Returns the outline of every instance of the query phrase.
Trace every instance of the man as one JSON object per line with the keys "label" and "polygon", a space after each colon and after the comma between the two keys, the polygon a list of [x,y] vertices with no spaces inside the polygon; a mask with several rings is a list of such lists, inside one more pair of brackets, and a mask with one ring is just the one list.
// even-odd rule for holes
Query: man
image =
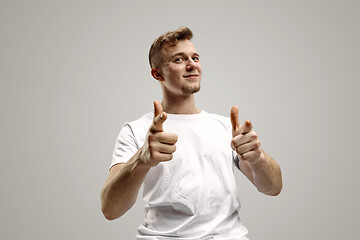
{"label": "man", "polygon": [[200,90],[201,70],[199,55],[191,41],[192,33],[189,28],[181,28],[162,35],[154,41],[149,54],[152,76],[160,83],[163,94],[163,102],[154,101],[154,113],[149,113],[137,120],[124,125],[118,137],[108,178],[104,185],[101,196],[103,213],[107,219],[112,220],[121,216],[132,207],[136,200],[140,187],[144,183],[145,216],[144,223],[138,229],[137,239],[233,239],[241,240],[246,239],[247,229],[240,223],[239,212],[240,206],[233,171],[233,166],[237,167],[255,186],[261,192],[268,195],[278,195],[282,188],[281,172],[278,163],[260,148],[260,142],[249,120],[243,125],[239,125],[238,108],[234,105],[230,112],[230,119],[203,111],[195,106],[194,94]]}

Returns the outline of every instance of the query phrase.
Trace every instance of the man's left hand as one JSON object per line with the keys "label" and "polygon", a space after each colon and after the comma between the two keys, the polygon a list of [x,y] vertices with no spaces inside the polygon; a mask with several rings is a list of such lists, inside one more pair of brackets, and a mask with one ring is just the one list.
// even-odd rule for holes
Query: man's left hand
{"label": "man's left hand", "polygon": [[239,111],[237,106],[232,106],[230,116],[232,127],[232,133],[233,139],[232,137],[231,145],[232,149],[236,151],[240,160],[246,161],[252,165],[258,163],[260,160],[265,158],[265,157],[260,147],[260,142],[258,138],[257,134],[253,129],[251,122],[247,119],[244,124],[240,126],[239,119]]}

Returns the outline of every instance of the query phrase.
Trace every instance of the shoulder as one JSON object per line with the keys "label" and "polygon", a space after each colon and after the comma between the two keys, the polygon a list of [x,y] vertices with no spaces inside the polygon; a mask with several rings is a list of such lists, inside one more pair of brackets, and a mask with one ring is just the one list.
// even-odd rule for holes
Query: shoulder
{"label": "shoulder", "polygon": [[152,113],[148,113],[135,120],[129,122],[125,122],[118,136],[117,142],[122,144],[129,145],[134,144],[138,148],[142,145],[148,129],[152,122]]}
{"label": "shoulder", "polygon": [[153,114],[154,113],[150,112],[146,114],[135,120],[125,123],[125,126],[129,127],[133,133],[134,135],[141,134],[144,132],[146,133],[152,122],[153,118]]}
{"label": "shoulder", "polygon": [[137,126],[148,125],[153,119],[153,114],[154,113],[150,112],[145,114],[144,115],[137,119],[126,123],[128,125],[133,126]]}

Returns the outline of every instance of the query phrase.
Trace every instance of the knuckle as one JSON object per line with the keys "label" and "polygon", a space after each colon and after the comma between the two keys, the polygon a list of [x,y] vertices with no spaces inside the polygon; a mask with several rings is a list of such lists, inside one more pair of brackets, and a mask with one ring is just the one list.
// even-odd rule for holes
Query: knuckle
{"label": "knuckle", "polygon": [[148,146],[149,150],[152,151],[154,150],[155,146],[154,141],[149,141]]}
{"label": "knuckle", "polygon": [[258,137],[257,133],[253,132],[252,137],[253,139],[257,139]]}
{"label": "knuckle", "polygon": [[231,141],[231,146],[234,148],[236,145],[236,140],[233,138]]}
{"label": "knuckle", "polygon": [[171,133],[167,135],[167,137],[170,143],[175,144],[178,140],[178,136],[175,134]]}
{"label": "knuckle", "polygon": [[151,152],[150,153],[150,159],[152,160],[156,160],[158,157],[158,153],[153,151]]}
{"label": "knuckle", "polygon": [[155,135],[153,134],[149,134],[148,137],[148,141],[150,142],[155,140]]}
{"label": "knuckle", "polygon": [[236,152],[241,155],[243,153],[240,151],[240,147],[236,147],[238,148],[235,148]]}

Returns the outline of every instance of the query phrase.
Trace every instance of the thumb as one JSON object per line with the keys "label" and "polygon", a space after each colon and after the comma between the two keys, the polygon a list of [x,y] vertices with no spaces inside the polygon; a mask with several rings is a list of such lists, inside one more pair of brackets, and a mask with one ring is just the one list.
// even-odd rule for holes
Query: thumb
{"label": "thumb", "polygon": [[157,100],[155,100],[154,103],[154,113],[153,124],[151,125],[150,130],[152,132],[162,132],[163,130],[163,122],[166,120],[167,116],[165,112],[163,112],[163,109],[161,103]]}
{"label": "thumb", "polygon": [[239,110],[237,106],[232,106],[230,113],[230,118],[232,126],[232,130],[233,136],[238,135],[237,131],[240,127],[239,118]]}

